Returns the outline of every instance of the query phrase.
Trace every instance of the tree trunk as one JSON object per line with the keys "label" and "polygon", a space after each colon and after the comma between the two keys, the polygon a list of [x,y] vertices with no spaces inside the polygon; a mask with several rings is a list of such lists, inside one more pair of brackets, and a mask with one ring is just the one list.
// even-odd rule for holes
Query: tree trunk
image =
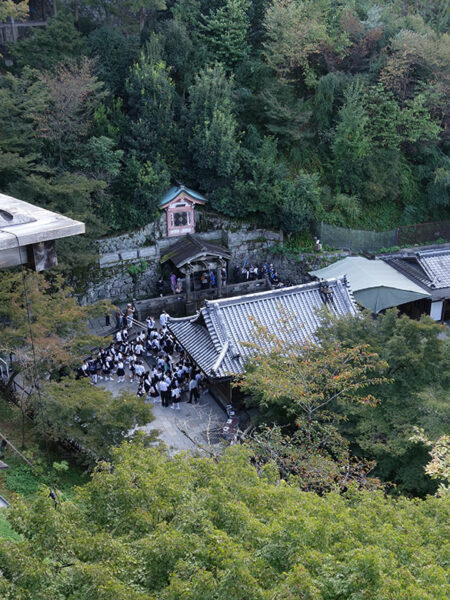
{"label": "tree trunk", "polygon": [[140,22],[139,23],[139,30],[141,34],[143,30],[145,25],[146,17],[145,9],[143,6],[140,10],[139,15]]}

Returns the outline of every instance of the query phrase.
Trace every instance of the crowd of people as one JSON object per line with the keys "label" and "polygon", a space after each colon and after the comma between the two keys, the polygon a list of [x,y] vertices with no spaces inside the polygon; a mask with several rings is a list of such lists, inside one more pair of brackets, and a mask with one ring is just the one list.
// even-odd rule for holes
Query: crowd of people
{"label": "crowd of people", "polygon": [[285,286],[280,280],[278,273],[273,264],[265,262],[261,265],[254,263],[249,263],[245,259],[241,267],[236,264],[234,274],[237,281],[244,281],[268,278],[272,286],[276,288]]}
{"label": "crowd of people", "polygon": [[[198,403],[201,391],[205,389],[203,376],[187,357],[183,348],[175,339],[167,328],[168,314],[164,310],[159,317],[160,328],[152,316],[147,317],[144,330],[134,319],[135,306],[129,304],[124,314],[115,316],[121,324],[117,330],[111,343],[84,361],[78,372],[79,377],[90,377],[93,386],[103,380],[121,383],[128,381],[136,384],[137,394],[148,402],[159,403],[164,407],[170,407],[175,410],[180,410],[180,402]],[[138,326],[139,330],[135,336],[135,331]]]}
{"label": "crowd of people", "polygon": [[[272,287],[279,288],[292,284],[289,282],[281,282],[277,271],[272,263],[265,262],[259,265],[255,262],[251,264],[246,258],[240,266],[236,264],[233,268],[232,277],[234,283],[267,278],[270,282]],[[172,272],[167,283],[160,277],[157,283],[157,294],[161,297],[167,293],[170,285],[170,293],[177,295],[184,293],[184,280]],[[200,288],[203,290],[217,288],[217,273],[215,269],[202,271],[199,275]],[[228,273],[226,268],[222,266],[221,273],[222,286],[227,286]]]}

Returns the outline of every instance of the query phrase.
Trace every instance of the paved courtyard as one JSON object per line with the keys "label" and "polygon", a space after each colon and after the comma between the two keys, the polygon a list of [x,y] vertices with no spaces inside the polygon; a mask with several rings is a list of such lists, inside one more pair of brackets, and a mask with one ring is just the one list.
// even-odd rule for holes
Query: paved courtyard
{"label": "paved courtyard", "polygon": [[[189,404],[185,402],[180,402],[180,410],[162,407],[161,403],[151,404],[155,420],[140,428],[146,431],[155,430],[159,432],[158,438],[166,444],[170,451],[174,452],[198,449],[200,445],[214,444],[218,442],[215,430],[224,426],[227,419],[227,415],[214,399],[210,392],[201,394],[198,404]],[[105,337],[105,346],[112,338],[107,337],[114,332],[115,319],[111,315],[111,325],[107,328],[104,317],[89,320],[89,327],[94,334]],[[119,384],[115,381],[100,380],[97,385],[102,386],[111,391],[116,397],[121,389],[126,389],[135,395],[137,391],[137,384],[128,382]],[[154,364],[153,359],[143,358],[150,368]],[[160,321],[156,319],[158,327]],[[128,368],[126,372],[128,378]]]}
{"label": "paved courtyard", "polygon": [[[217,437],[214,432],[218,428],[222,428],[227,419],[226,414],[207,391],[201,395],[198,404],[189,404],[185,402],[180,402],[180,410],[162,407],[160,403],[155,404],[151,403],[155,420],[140,428],[146,431],[159,430],[159,439],[163,441],[172,452],[197,449],[199,445],[213,444],[218,442]],[[115,381],[107,381],[101,380],[97,385],[102,386],[111,391],[114,395],[118,395],[121,389],[125,389],[135,394],[137,389],[137,384],[127,382],[119,384]]]}

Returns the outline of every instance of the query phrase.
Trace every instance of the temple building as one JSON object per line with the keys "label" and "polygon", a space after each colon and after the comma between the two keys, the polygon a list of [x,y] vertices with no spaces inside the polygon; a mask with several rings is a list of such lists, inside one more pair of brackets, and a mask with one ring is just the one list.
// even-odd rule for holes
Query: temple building
{"label": "temple building", "polygon": [[170,263],[172,267],[177,273],[183,276],[186,295],[186,303],[188,309],[191,302],[198,296],[197,292],[201,289],[201,275],[206,272],[213,273],[216,284],[217,296],[220,298],[222,294],[222,277],[223,269],[227,269],[227,262],[230,258],[230,253],[226,248],[203,240],[196,236],[191,234],[187,234],[173,244],[160,259],[161,264]]}
{"label": "temple building", "polygon": [[402,306],[408,304],[421,303],[430,298],[430,293],[382,260],[376,259],[370,259],[360,256],[349,256],[323,268],[308,272],[319,279],[346,276],[355,299],[362,307],[370,309],[374,313],[378,313],[388,308]]}
{"label": "temple building", "polygon": [[161,199],[158,207],[166,212],[167,220],[167,234],[169,237],[195,233],[195,205],[203,205],[209,201],[200,194],[182,185],[172,187]]}
{"label": "temple building", "polygon": [[421,308],[421,312],[428,313],[436,321],[450,321],[450,244],[444,244],[433,248],[415,248],[394,253],[379,255],[381,259],[418,286],[428,294],[429,299]]}
{"label": "temple building", "polygon": [[255,330],[252,318],[260,325],[267,327],[270,332],[283,337],[284,330],[283,319],[287,316],[294,321],[294,336],[299,343],[314,339],[314,334],[320,323],[320,319],[317,310],[325,306],[335,315],[353,315],[357,313],[357,308],[352,294],[347,284],[346,278],[341,278],[278,289],[237,297],[207,301],[196,315],[182,318],[169,318],[168,327],[186,351],[192,360],[208,379],[210,384],[210,390],[219,402],[229,405],[238,391],[231,385],[234,378],[243,372],[246,360],[251,356],[251,349],[244,343],[254,341]]}

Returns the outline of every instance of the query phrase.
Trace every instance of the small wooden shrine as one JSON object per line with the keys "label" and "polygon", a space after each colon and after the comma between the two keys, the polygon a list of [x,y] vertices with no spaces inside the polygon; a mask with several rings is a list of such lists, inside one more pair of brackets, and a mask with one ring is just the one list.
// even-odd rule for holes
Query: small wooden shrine
{"label": "small wooden shrine", "polygon": [[165,210],[167,217],[167,235],[170,237],[195,233],[195,205],[202,205],[208,202],[206,198],[200,194],[182,185],[172,187],[163,197],[160,201],[159,206],[160,210]]}

